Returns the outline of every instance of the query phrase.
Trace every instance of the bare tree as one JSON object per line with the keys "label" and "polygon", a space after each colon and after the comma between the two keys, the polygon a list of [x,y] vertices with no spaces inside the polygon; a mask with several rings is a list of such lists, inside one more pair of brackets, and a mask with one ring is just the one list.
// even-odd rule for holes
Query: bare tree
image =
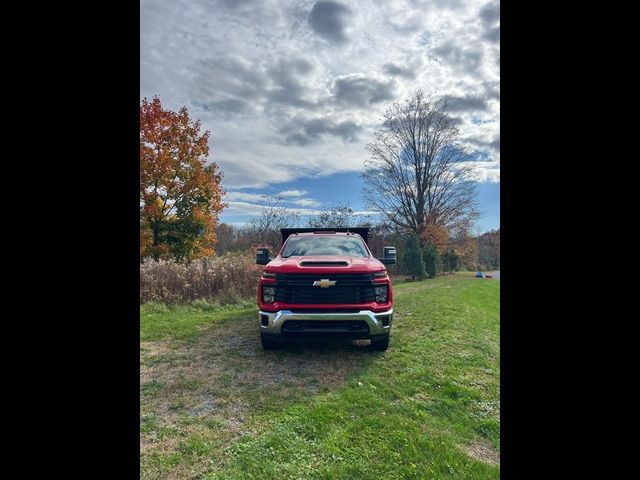
{"label": "bare tree", "polygon": [[225,223],[220,223],[216,229],[216,235],[218,241],[216,247],[216,254],[219,256],[224,254],[232,249],[237,236],[237,232],[232,225]]}
{"label": "bare tree", "polygon": [[290,210],[282,205],[283,201],[282,197],[278,196],[262,195],[265,203],[259,216],[250,221],[247,229],[250,236],[256,243],[262,246],[268,246],[272,252],[278,251],[281,245],[281,237],[280,228],[295,227],[300,224],[300,216],[299,212]]}
{"label": "bare tree", "polygon": [[474,182],[470,180],[473,167],[470,157],[459,141],[459,132],[452,117],[446,113],[446,102],[441,99],[428,99],[420,89],[414,96],[401,103],[396,102],[385,111],[383,126],[376,132],[374,141],[366,146],[372,158],[365,162],[366,172],[362,175],[366,185],[364,193],[366,203],[383,214],[396,229],[414,232],[421,240],[426,228],[430,226],[448,230],[460,223],[470,222],[478,217],[476,188]]}
{"label": "bare tree", "polygon": [[496,230],[492,230],[484,233],[477,238],[478,247],[478,262],[481,268],[486,269],[500,269],[500,227]]}
{"label": "bare tree", "polygon": [[346,227],[369,226],[373,223],[370,215],[359,215],[346,203],[339,203],[329,208],[325,208],[317,215],[309,218],[308,223],[308,227],[319,228],[331,228]]}

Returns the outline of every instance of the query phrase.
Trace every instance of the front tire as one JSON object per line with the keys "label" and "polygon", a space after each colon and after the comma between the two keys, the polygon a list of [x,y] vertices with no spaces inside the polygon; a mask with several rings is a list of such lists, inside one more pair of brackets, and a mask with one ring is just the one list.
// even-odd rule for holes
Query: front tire
{"label": "front tire", "polygon": [[389,339],[390,341],[389,335],[387,335],[380,339],[372,339],[371,341],[371,345],[375,351],[385,351],[388,349],[389,345]]}
{"label": "front tire", "polygon": [[264,350],[271,350],[276,348],[279,346],[279,342],[278,342],[264,336],[266,335],[262,334],[261,335],[261,341],[263,349]]}

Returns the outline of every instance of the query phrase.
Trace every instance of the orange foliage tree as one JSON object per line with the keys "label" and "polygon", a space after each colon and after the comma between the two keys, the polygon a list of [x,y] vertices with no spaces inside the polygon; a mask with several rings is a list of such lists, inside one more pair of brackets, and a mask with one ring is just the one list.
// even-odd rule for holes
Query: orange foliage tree
{"label": "orange foliage tree", "polygon": [[461,267],[471,270],[478,270],[478,243],[476,238],[471,235],[470,227],[467,228],[462,228],[455,231],[450,243],[452,244],[455,253],[459,256]]}
{"label": "orange foliage tree", "polygon": [[435,221],[428,218],[421,233],[421,238],[423,245],[430,245],[434,247],[439,255],[442,255],[446,250],[449,244],[449,233],[446,227],[440,225]]}
{"label": "orange foliage tree", "polygon": [[150,256],[157,260],[161,258],[174,258],[179,261],[214,255],[216,242],[216,228],[219,213],[226,206],[222,200],[225,193],[221,185],[223,175],[215,162],[206,165],[209,149],[208,142],[210,131],[200,134],[201,121],[192,121],[185,106],[177,112],[163,109],[160,99],[156,96],[150,101],[143,98],[140,110],[140,260]]}

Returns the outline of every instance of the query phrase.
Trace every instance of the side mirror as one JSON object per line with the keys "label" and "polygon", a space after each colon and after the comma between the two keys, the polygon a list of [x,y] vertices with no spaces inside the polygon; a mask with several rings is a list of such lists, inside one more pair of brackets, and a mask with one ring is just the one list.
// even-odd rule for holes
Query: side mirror
{"label": "side mirror", "polygon": [[394,247],[387,246],[383,248],[383,258],[378,259],[382,262],[382,263],[388,265],[392,265],[396,264],[396,251],[395,247]]}
{"label": "side mirror", "polygon": [[257,250],[256,257],[256,264],[260,265],[264,265],[268,264],[271,260],[269,257],[269,253],[268,248],[260,248]]}

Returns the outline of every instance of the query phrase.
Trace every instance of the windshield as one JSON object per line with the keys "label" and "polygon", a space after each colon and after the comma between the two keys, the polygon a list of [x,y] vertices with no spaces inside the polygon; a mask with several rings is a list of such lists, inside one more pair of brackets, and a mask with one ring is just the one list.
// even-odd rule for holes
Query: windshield
{"label": "windshield", "polygon": [[359,237],[351,236],[342,236],[314,235],[310,236],[289,237],[281,256],[284,258],[292,256],[333,255],[359,257],[368,257],[368,252],[363,242]]}

